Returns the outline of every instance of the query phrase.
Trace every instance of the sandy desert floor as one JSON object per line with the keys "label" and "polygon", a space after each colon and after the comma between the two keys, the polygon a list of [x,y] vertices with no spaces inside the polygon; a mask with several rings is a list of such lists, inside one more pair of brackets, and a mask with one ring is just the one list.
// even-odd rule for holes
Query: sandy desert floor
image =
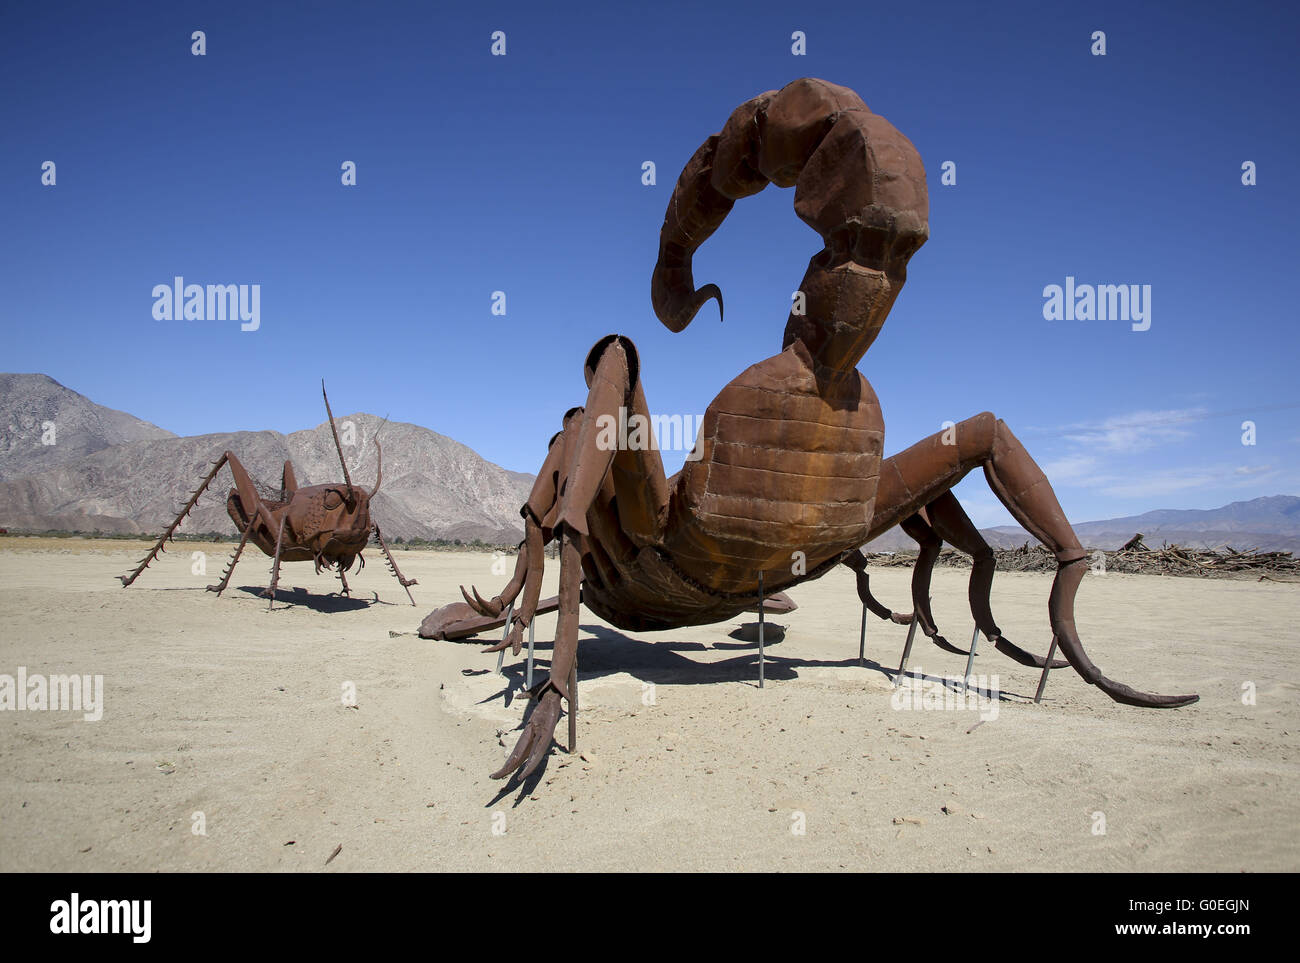
{"label": "sandy desert floor", "polygon": [[[1107,674],[1142,689],[1201,693],[1201,703],[1181,710],[1142,710],[1116,705],[1069,670],[1054,671],[1041,706],[1031,702],[1038,675],[989,649],[976,660],[977,683],[999,695],[974,707],[944,708],[944,676],[960,676],[965,662],[918,637],[910,665],[924,679],[902,694],[890,688],[907,629],[871,619],[865,665],[857,663],[859,608],[847,568],[791,591],[800,610],[779,618],[787,636],[768,648],[767,687],[757,688],[756,645],[729,637],[744,621],[664,633],[626,634],[583,611],[577,756],[555,747],[539,777],[524,785],[491,781],[524,715],[523,660],[507,656],[504,678],[478,644],[421,641],[414,633],[426,612],[456,598],[460,581],[493,595],[504,583],[490,555],[400,551],[398,564],[419,581],[413,610],[375,552],[351,581],[356,599],[331,595],[338,583],[301,562],[285,567],[276,611],[256,596],[270,567],[260,554],[246,555],[224,598],[203,591],[218,575],[232,546],[179,543],[128,590],[113,580],[145,552],[145,543],[0,539],[0,673],[103,675],[103,719],[72,711],[0,711],[0,870],[868,870],[1294,871],[1300,868],[1298,584],[1090,574],[1080,593],[1077,616],[1086,647]],[[994,611],[1006,636],[1037,652],[1046,651],[1048,575],[1002,573],[994,583]],[[963,646],[972,632],[963,571],[939,569],[932,586],[936,616],[949,639]],[[872,587],[885,603],[907,609],[907,570],[874,571]],[[544,670],[556,618],[538,619],[538,663]],[[191,552],[206,550],[208,575],[192,575]],[[552,561],[544,594],[553,593],[558,572]],[[348,683],[355,687],[355,708],[343,705]]]}

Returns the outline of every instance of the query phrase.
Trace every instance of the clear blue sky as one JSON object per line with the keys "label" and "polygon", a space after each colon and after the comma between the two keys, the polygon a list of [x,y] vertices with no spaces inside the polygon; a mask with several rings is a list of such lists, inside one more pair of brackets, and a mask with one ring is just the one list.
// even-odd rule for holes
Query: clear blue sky
{"label": "clear blue sky", "polygon": [[[4,371],[42,371],[94,400],[185,434],[241,429],[297,430],[323,421],[318,385],[326,377],[337,411],[367,411],[427,426],[514,470],[535,471],[564,409],[583,402],[582,358],[598,336],[618,330],[638,343],[652,410],[696,415],[743,367],[779,351],[790,296],[821,240],[793,214],[793,192],[772,188],[742,202],[696,258],[696,282],[718,282],[727,300],[725,324],[708,307],[683,334],[670,334],[652,314],[648,285],[666,202],[683,163],[743,100],[808,74],[851,87],[913,140],[928,167],[932,239],[911,262],[908,285],[862,367],[884,404],[888,453],[985,408],[1003,416],[1045,467],[1075,520],[1300,492],[1300,390],[1296,389],[1297,37],[1300,15],[1277,4],[834,4],[498,4],[168,3],[6,3],[0,13],[0,315]],[[192,283],[260,283],[261,330],[245,334],[235,322],[155,321],[151,289],[179,274]],[[1123,321],[1044,321],[1042,289],[1070,275],[1082,283],[1151,284],[1152,328],[1136,333]],[[978,473],[958,493],[981,525],[1007,520]],[[340,185],[340,164],[357,163],[358,186]],[[1107,56],[1090,55],[1092,31],[1106,31]],[[192,31],[206,31],[207,56],[191,56]],[[492,31],[506,32],[507,56],[490,55]],[[1241,421],[1256,421],[1257,445],[1241,445]],[[507,292],[507,316],[490,314],[494,290]],[[791,55],[792,31],[806,32],[807,56]],[[57,162],[57,186],[39,183],[45,160]],[[940,164],[956,163],[957,185],[940,185]],[[1245,160],[1257,163],[1257,186],[1240,184]],[[657,186],[641,185],[644,160],[657,164]]]}

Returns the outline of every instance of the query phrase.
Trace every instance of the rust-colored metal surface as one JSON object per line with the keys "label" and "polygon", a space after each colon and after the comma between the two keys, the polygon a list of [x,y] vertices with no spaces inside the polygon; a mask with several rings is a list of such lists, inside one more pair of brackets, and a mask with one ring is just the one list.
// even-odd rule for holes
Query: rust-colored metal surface
{"label": "rust-colored metal surface", "polygon": [[[990,486],[1017,521],[1055,553],[1059,565],[1048,603],[1050,626],[1069,665],[1117,702],[1165,708],[1194,702],[1196,695],[1165,696],[1140,692],[1104,676],[1085,653],[1076,630],[1072,605],[1088,561],[1045,475],[1005,424],[990,413],[977,414],[886,459],[882,455],[884,423],[873,388],[857,369],[903,287],[908,261],[928,238],[928,198],[922,161],[911,142],[847,88],[806,78],[743,103],[688,161],[668,203],[651,290],[655,313],[671,331],[682,331],[708,300],[723,301],[716,285],[694,286],[692,254],[719,227],[736,200],[774,185],[795,188],[795,211],[824,238],[802,279],[803,310],[790,313],[780,352],[748,368],[723,388],[705,412],[696,450],[678,475],[667,479],[652,438],[648,444],[610,443],[610,420],[649,415],[635,346],[626,336],[608,335],[592,347],[585,364],[587,404],[566,413],[523,511],[526,534],[513,579],[491,602],[474,595],[428,616],[420,634],[451,636],[466,612],[495,617],[522,592],[505,645],[515,648],[537,609],[545,544],[561,536],[559,618],[549,678],[534,689],[537,704],[516,746],[494,778],[534,771],[548,750],[577,659],[579,602],[615,626],[640,632],[727,620],[755,605],[761,585],[779,591],[845,562],[860,572],[859,594],[869,597],[858,546],[902,523],[929,553],[941,538],[976,557],[969,595],[978,626],[1005,651],[1040,666],[1043,661],[1002,640],[988,607],[993,555],[949,491],[972,469],[982,468]],[[923,555],[916,568],[915,615],[931,637],[937,637],[926,593],[932,560]]]}
{"label": "rust-colored metal surface", "polygon": [[408,587],[418,583],[402,576],[378,526],[371,518],[369,507],[382,482],[382,451],[376,436],[375,443],[379,458],[376,482],[370,491],[352,483],[323,382],[322,392],[345,481],[299,488],[291,462],[284,463],[279,497],[273,500],[260,497],[254,482],[233,452],[224,452],[172,522],[130,575],[118,577],[127,588],[162,551],[224,464],[229,466],[237,487],[230,489],[227,500],[227,511],[242,537],[218,584],[206,586],[218,595],[226,589],[240,556],[249,540],[273,560],[270,582],[261,595],[269,599],[268,608],[273,607],[281,561],[313,561],[317,570],[336,568],[345,595],[351,594],[345,574],[355,563],[364,568],[363,550],[373,534],[392,572],[415,605]]}

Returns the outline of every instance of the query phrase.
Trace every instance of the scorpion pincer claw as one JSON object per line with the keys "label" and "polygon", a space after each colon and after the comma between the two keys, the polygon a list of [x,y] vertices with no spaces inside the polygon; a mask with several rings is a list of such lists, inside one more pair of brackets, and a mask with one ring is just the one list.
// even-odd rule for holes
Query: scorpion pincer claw
{"label": "scorpion pincer claw", "polygon": [[512,654],[516,656],[520,654],[521,648],[523,624],[517,620],[512,627],[506,638],[482,650],[480,654],[489,654],[499,652],[508,648],[512,649]]}
{"label": "scorpion pincer claw", "polygon": [[476,587],[472,586],[475,598],[482,607],[486,610],[485,614],[495,617],[501,613],[503,606],[495,599],[490,601],[484,599],[477,591]]}
{"label": "scorpion pincer claw", "polygon": [[475,587],[472,586],[473,594],[472,598],[462,585],[459,588],[465,601],[474,611],[483,616],[494,617],[500,613],[500,606],[493,610],[492,603],[485,600],[480,596]]}
{"label": "scorpion pincer claw", "polygon": [[555,727],[559,720],[561,709],[561,694],[551,687],[541,697],[513,750],[502,767],[491,775],[491,779],[503,779],[519,770],[523,779],[527,779],[538,767],[549,751]]}

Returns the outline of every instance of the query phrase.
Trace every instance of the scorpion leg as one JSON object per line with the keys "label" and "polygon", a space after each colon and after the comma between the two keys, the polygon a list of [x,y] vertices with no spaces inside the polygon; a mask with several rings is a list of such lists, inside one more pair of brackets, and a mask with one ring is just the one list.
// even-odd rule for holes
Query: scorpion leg
{"label": "scorpion leg", "polygon": [[[583,408],[574,408],[565,413],[563,430],[553,436],[548,445],[548,454],[536,479],[528,501],[521,510],[525,525],[525,537],[512,579],[503,592],[492,601],[493,606],[505,606],[513,602],[522,587],[523,598],[518,610],[512,617],[510,630],[499,643],[484,649],[485,653],[497,652],[509,647],[517,657],[521,650],[523,630],[531,624],[537,613],[545,564],[546,517],[555,511],[559,481],[568,447],[555,442],[568,435],[570,427],[583,412]],[[462,595],[469,599],[462,586]],[[495,618],[499,612],[490,614]]]}
{"label": "scorpion leg", "polygon": [[939,635],[930,607],[929,587],[934,564],[942,547],[942,542],[927,522],[923,512],[918,512],[900,522],[900,527],[919,544],[918,556],[912,572],[911,591],[913,602],[913,612],[908,614],[894,612],[875,599],[870,590],[865,556],[859,551],[851,554],[842,561],[857,573],[857,591],[860,599],[869,610],[883,620],[888,620],[897,624],[910,625],[915,620],[925,634],[939,647],[956,654],[968,655]]}
{"label": "scorpion leg", "polygon": [[933,566],[942,546],[942,542],[927,523],[922,513],[918,512],[902,521],[901,526],[921,547],[913,569],[911,591],[914,609],[913,613],[905,615],[893,612],[873,597],[870,591],[865,558],[860,551],[852,553],[842,561],[857,573],[857,589],[860,600],[879,618],[908,626],[915,620],[925,634],[940,648],[956,654],[969,654],[950,643],[938,633],[930,607],[929,588]]}
{"label": "scorpion leg", "polygon": [[[1029,667],[1042,668],[1045,660],[1026,651],[1001,635],[991,614],[990,603],[992,577],[995,570],[995,560],[992,550],[951,492],[945,492],[918,513],[903,520],[900,527],[917,541],[920,548],[912,579],[914,609],[923,632],[942,649],[961,655],[970,653],[951,644],[938,633],[930,606],[929,586],[934,564],[945,541],[972,558],[972,571],[968,593],[971,609],[979,630],[996,643],[995,647],[1018,663]],[[858,572],[859,596],[872,612],[881,618],[909,625],[915,616],[893,613],[872,597],[867,586],[866,558],[855,552],[858,562],[855,566],[853,554],[844,561]],[[1068,661],[1054,660],[1051,668],[1069,667]]]}
{"label": "scorpion leg", "polygon": [[[511,648],[512,654],[517,656],[521,650],[523,631],[536,616],[540,597],[542,576],[544,568],[544,546],[542,530],[537,521],[526,509],[524,514],[526,535],[520,556],[523,572],[523,598],[518,611],[512,616],[510,632],[500,642],[483,650],[484,654]],[[507,586],[508,598],[505,593],[497,597],[509,605],[518,593],[518,587],[510,588],[515,585],[513,578],[511,585]],[[518,565],[515,573],[519,574],[520,566]]]}
{"label": "scorpion leg", "polygon": [[561,713],[561,698],[569,699],[571,713],[577,695],[569,688],[576,657],[581,579],[581,554],[577,539],[570,537],[563,539],[561,551],[560,606],[556,639],[548,678],[536,690],[537,705],[513,750],[501,768],[492,774],[491,778],[502,779],[517,771],[526,779],[538,767],[549,751],[554,731]]}
{"label": "scorpion leg", "polygon": [[[977,626],[984,635],[995,643],[995,647],[1018,663],[1030,667],[1043,668],[1044,658],[1031,654],[1004,637],[994,621],[991,611],[991,586],[996,567],[994,553],[951,491],[944,493],[926,507],[926,512],[931,526],[940,537],[973,559],[968,591],[969,604]],[[1054,660],[1051,668],[1064,668],[1070,666],[1068,661]]]}
{"label": "scorpion leg", "polygon": [[934,565],[942,549],[943,541],[935,532],[922,512],[904,519],[900,524],[904,531],[919,543],[918,558],[913,568],[911,590],[915,618],[923,633],[938,647],[953,654],[968,655],[967,651],[959,649],[939,634],[931,609],[930,598],[930,587]]}
{"label": "scorpion leg", "polygon": [[991,488],[1020,524],[1053,552],[1059,564],[1049,599],[1049,615],[1053,633],[1064,655],[1086,682],[1096,686],[1117,702],[1142,707],[1178,707],[1198,701],[1196,694],[1168,696],[1138,691],[1106,677],[1087,655],[1077,633],[1074,616],[1074,599],[1087,566],[1087,555],[1067,519],[1045,475],[1005,424],[987,411],[957,424],[955,441],[945,442],[945,433],[938,433],[887,459],[882,464],[871,537],[879,535],[951,489],[973,468],[982,466]]}
{"label": "scorpion leg", "polygon": [[[534,557],[529,545],[529,524],[537,524],[555,504],[563,461],[564,446],[555,444],[564,434],[564,429],[550,438],[546,458],[537,476],[527,502],[521,510],[525,523],[525,541],[520,543],[515,572],[504,590],[490,601],[484,601],[472,585],[473,598],[460,586],[461,594],[472,609],[481,615],[494,618],[515,599],[521,589],[528,585],[528,573],[534,570],[540,596],[541,568],[544,562],[542,557]],[[566,430],[575,414],[582,411],[575,408],[566,413],[563,424]]]}
{"label": "scorpion leg", "polygon": [[896,613],[875,598],[869,587],[869,575],[866,570],[867,558],[860,550],[852,552],[842,560],[842,563],[854,571],[856,576],[856,588],[859,599],[868,610],[882,620],[892,621],[898,624],[910,624],[914,615]]}
{"label": "scorpion leg", "polygon": [[[561,435],[562,471],[556,480],[554,533],[562,539],[558,625],[548,678],[536,690],[537,704],[512,753],[492,778],[503,778],[519,770],[526,779],[547,755],[564,698],[572,713],[577,693],[570,691],[570,679],[576,665],[582,578],[581,560],[588,531],[587,515],[612,469],[617,489],[620,526],[631,534],[645,536],[658,521],[654,506],[667,504],[666,483],[659,454],[651,439],[646,450],[632,450],[608,444],[608,427],[630,411],[648,420],[649,411],[639,385],[637,354],[629,339],[611,335],[598,342],[587,357],[586,372],[589,390],[586,408],[574,412]],[[550,513],[546,505],[529,505],[535,517],[546,518]]]}

